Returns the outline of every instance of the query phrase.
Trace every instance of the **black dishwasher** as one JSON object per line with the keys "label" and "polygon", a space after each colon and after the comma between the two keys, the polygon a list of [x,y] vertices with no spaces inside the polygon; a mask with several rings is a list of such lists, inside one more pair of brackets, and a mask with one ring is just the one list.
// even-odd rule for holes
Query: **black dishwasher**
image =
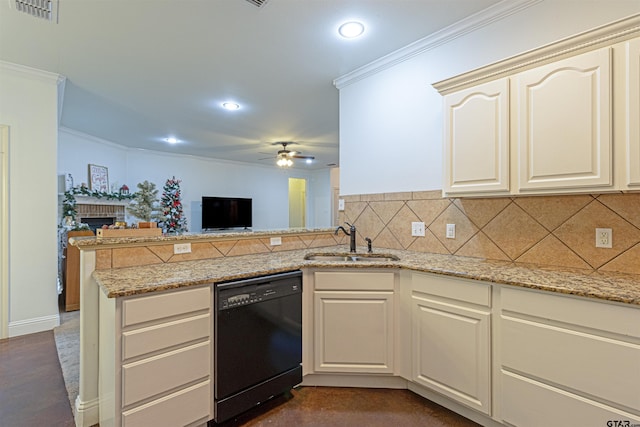
{"label": "black dishwasher", "polygon": [[302,274],[299,270],[255,278],[216,284],[216,311],[214,327],[215,335],[215,363],[214,388],[215,422],[221,423],[275,396],[283,393],[302,382]]}

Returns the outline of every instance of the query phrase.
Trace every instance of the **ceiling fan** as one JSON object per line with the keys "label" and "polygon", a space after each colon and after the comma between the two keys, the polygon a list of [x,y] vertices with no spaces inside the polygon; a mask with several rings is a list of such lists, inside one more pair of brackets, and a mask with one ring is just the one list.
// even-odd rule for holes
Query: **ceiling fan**
{"label": "ceiling fan", "polygon": [[289,167],[293,165],[293,159],[303,159],[310,162],[316,158],[312,156],[301,155],[301,152],[287,149],[287,145],[297,144],[294,142],[288,142],[282,141],[273,143],[272,145],[282,145],[282,149],[278,150],[275,157],[276,159],[276,164],[281,167]]}

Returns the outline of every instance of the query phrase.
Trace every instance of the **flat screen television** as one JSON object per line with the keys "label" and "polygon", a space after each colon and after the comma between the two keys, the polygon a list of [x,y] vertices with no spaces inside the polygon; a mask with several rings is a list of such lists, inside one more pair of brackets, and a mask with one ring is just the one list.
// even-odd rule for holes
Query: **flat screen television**
{"label": "flat screen television", "polygon": [[202,229],[218,229],[241,228],[252,228],[252,199],[248,198],[216,197],[202,196]]}

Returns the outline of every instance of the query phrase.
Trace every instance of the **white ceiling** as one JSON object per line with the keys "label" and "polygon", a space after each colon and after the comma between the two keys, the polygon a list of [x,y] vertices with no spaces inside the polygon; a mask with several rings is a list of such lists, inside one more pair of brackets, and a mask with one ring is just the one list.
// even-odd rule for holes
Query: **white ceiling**
{"label": "white ceiling", "polygon": [[[270,0],[260,8],[245,0],[54,0],[58,23],[50,23],[17,11],[12,0],[0,0],[0,59],[60,74],[67,77],[61,122],[62,126],[125,146],[230,160],[268,164],[278,149],[271,143],[284,140],[300,143],[290,147],[316,157],[315,165],[299,167],[319,168],[338,163],[338,91],[333,84],[333,80],[499,2],[495,0]],[[339,39],[336,30],[340,23],[353,18],[362,20],[367,27],[364,36],[356,40]],[[238,101],[243,108],[234,112],[223,110],[219,105],[226,100]],[[170,145],[162,140],[170,135],[180,139],[182,143]]]}

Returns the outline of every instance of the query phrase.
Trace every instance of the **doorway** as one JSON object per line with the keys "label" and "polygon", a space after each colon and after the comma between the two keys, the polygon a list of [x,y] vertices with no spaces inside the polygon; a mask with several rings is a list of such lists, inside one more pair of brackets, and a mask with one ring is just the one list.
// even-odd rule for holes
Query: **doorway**
{"label": "doorway", "polygon": [[289,228],[306,228],[306,180],[301,178],[289,178]]}
{"label": "doorway", "polygon": [[9,178],[9,161],[8,157],[9,137],[9,127],[5,125],[0,125],[0,219],[0,321],[0,338],[6,338],[8,334],[9,296],[9,264],[8,260],[9,236],[8,186]]}

